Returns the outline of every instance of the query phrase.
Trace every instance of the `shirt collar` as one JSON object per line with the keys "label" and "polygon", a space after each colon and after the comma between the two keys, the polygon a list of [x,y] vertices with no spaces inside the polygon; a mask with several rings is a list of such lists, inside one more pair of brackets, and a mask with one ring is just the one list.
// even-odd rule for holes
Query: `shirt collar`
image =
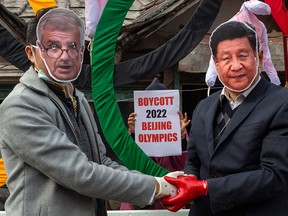
{"label": "shirt collar", "polygon": [[227,88],[224,87],[220,95],[220,103],[222,106],[222,103],[225,96],[227,100],[228,100],[230,105],[232,109],[234,109],[239,106],[250,93],[256,86],[259,82],[261,80],[261,76],[259,76],[258,80],[249,88],[236,97],[235,101],[234,101],[230,98],[228,93]]}

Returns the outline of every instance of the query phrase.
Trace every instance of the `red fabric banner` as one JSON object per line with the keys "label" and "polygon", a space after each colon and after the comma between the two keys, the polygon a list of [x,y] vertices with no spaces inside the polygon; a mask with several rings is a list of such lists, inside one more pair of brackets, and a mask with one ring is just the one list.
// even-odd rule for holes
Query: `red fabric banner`
{"label": "red fabric banner", "polygon": [[284,34],[284,35],[288,35],[288,23],[287,25],[288,19],[288,11],[285,5],[283,0],[263,0],[270,6],[271,10],[271,13],[274,19],[281,30]]}

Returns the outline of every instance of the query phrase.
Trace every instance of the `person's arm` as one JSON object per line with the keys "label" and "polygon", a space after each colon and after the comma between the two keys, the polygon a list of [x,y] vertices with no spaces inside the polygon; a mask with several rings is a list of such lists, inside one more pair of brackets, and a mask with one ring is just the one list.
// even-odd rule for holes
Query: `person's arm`
{"label": "person's arm", "polygon": [[135,132],[135,123],[136,119],[135,116],[136,118],[136,113],[134,112],[132,113],[130,113],[127,120],[128,127],[128,131],[132,134],[136,133]]}
{"label": "person's arm", "polygon": [[8,30],[1,25],[0,26],[0,56],[4,58],[4,59],[24,72],[30,68],[31,64],[31,63],[27,56],[25,52],[25,46],[22,42],[11,35]]}
{"label": "person's arm", "polygon": [[181,140],[183,140],[187,138],[186,135],[187,135],[187,131],[186,129],[188,125],[189,125],[191,120],[189,118],[188,120],[188,115],[185,111],[184,116],[183,113],[180,111],[178,111],[178,113],[180,121],[181,136]]}

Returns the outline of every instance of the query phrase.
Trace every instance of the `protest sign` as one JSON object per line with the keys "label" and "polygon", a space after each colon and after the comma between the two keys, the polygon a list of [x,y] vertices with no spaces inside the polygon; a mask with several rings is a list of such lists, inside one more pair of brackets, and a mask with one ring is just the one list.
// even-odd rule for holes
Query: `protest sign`
{"label": "protest sign", "polygon": [[135,132],[135,141],[139,146],[148,156],[161,157],[166,156],[181,155],[181,139],[180,122],[178,113],[179,109],[179,90],[147,90],[145,91],[134,91],[134,109],[136,113]]}

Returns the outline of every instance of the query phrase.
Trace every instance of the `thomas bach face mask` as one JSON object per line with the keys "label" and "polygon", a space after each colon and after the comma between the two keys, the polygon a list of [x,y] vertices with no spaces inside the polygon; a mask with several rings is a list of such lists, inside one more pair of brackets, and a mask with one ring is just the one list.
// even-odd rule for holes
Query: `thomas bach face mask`
{"label": "thomas bach face mask", "polygon": [[[36,44],[39,49],[41,58],[45,66],[46,71],[42,70],[39,74],[42,78],[44,74],[46,78],[50,78],[57,82],[62,83],[68,83],[73,81],[77,79],[80,74],[82,68],[83,58],[83,46],[80,41],[80,34],[78,26],[75,27],[75,23],[68,26],[63,26],[66,22],[61,22],[57,23],[53,22],[53,17],[49,14],[55,10],[60,10],[56,8],[48,11],[45,15],[41,17],[38,23],[36,31],[37,36],[37,40]],[[40,42],[40,38],[52,41],[48,48],[44,47],[43,41]],[[46,23],[44,25],[49,26],[45,30],[41,29],[42,22]],[[60,44],[64,44],[67,49],[61,49],[62,45]],[[77,18],[77,15],[73,12]],[[80,18],[78,19],[82,22]]]}

